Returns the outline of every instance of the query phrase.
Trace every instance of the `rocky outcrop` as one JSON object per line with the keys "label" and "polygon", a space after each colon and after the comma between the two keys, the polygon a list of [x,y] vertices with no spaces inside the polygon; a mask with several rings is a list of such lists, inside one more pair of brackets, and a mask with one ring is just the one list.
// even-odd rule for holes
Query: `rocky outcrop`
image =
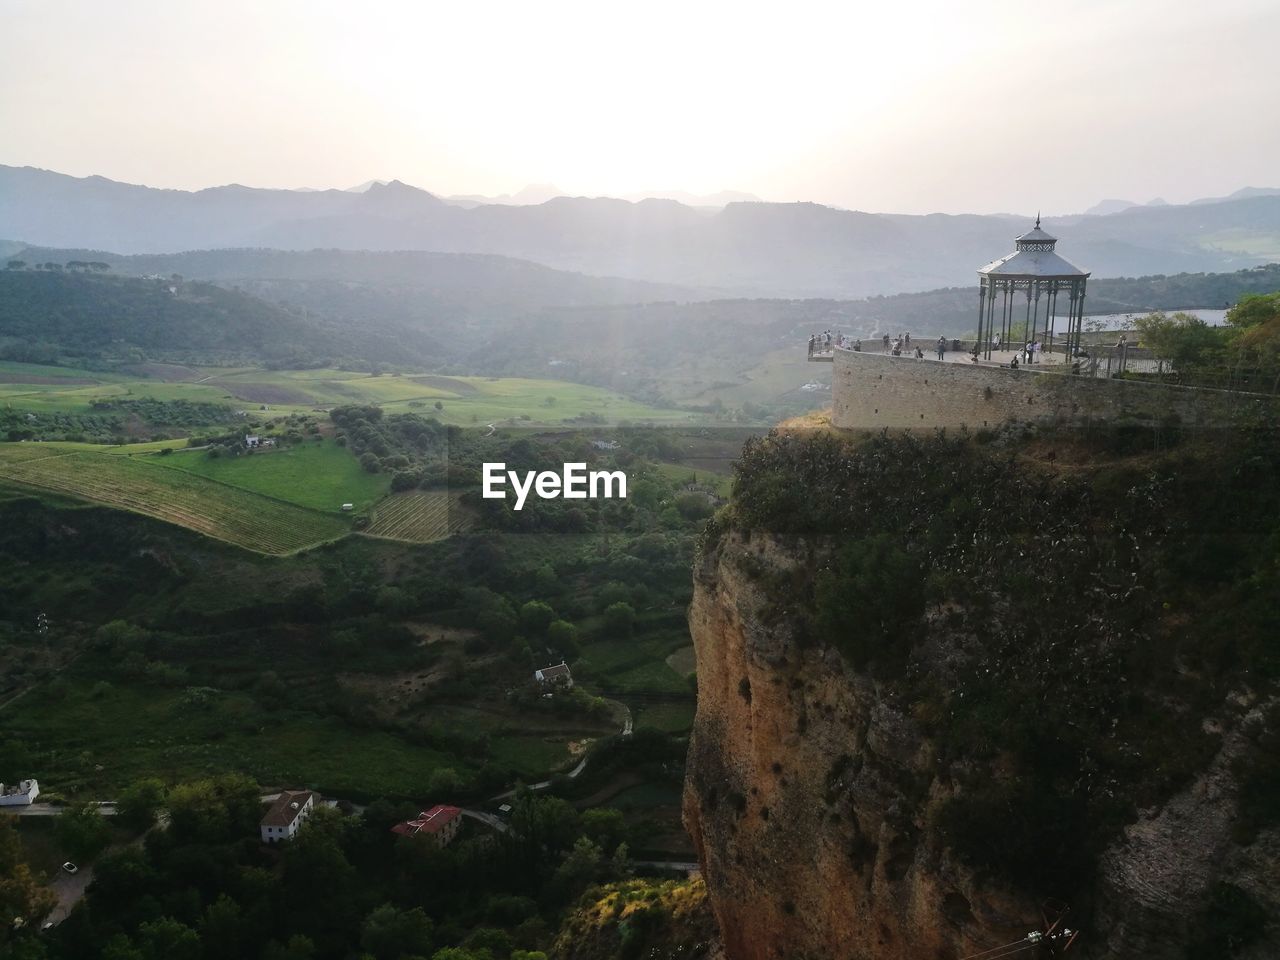
{"label": "rocky outcrop", "polygon": [[[996,876],[977,874],[950,852],[934,820],[940,806],[956,788],[909,706],[897,702],[878,681],[855,672],[835,650],[805,638],[788,584],[808,578],[816,546],[804,540],[729,531],[706,549],[697,566],[690,624],[697,657],[698,710],[690,745],[684,799],[684,820],[697,848],[729,960],[848,958],[852,960],[956,960],[1020,938],[1040,925],[1042,899]],[[1072,915],[1087,927],[1071,956],[1182,958],[1216,885],[1228,879],[1274,916],[1280,916],[1277,836],[1265,832],[1246,846],[1232,841],[1236,788],[1233,759],[1243,748],[1248,707],[1221,724],[1221,750],[1193,785],[1132,823],[1101,857],[1097,881]],[[1240,956],[1280,956],[1273,919],[1268,934]]]}

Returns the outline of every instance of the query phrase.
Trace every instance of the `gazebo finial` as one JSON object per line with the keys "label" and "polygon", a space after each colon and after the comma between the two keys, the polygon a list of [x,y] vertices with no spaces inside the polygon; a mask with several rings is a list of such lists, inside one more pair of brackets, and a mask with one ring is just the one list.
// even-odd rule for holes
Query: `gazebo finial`
{"label": "gazebo finial", "polygon": [[1040,220],[1041,218],[1040,213],[1038,210],[1035,224],[1035,228],[1039,229],[1040,225]]}

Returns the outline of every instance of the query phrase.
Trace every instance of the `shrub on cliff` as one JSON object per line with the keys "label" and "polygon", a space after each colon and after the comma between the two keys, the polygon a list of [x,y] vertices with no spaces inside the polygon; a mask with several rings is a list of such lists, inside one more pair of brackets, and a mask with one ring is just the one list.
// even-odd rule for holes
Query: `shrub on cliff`
{"label": "shrub on cliff", "polygon": [[814,622],[822,638],[832,644],[858,669],[872,661],[899,661],[905,656],[910,642],[912,625],[920,620],[924,606],[919,563],[887,534],[878,534],[866,539],[854,540],[839,550],[824,570],[819,573],[814,586]]}

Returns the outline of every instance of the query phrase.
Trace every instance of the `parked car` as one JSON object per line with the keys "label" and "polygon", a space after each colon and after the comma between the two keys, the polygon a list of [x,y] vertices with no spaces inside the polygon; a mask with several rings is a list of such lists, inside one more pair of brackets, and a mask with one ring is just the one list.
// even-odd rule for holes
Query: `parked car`
{"label": "parked car", "polygon": [[68,874],[73,875],[77,873],[79,868],[75,863],[69,861],[62,864],[62,870]]}

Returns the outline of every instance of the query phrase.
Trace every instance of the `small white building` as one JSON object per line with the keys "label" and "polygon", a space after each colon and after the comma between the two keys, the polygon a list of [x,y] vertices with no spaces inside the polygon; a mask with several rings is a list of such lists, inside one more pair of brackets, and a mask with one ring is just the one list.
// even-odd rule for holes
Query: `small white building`
{"label": "small white building", "polygon": [[26,806],[34,802],[39,795],[38,781],[34,779],[25,779],[14,785],[6,785],[0,782],[0,806]]}
{"label": "small white building", "polygon": [[550,666],[537,670],[534,675],[535,681],[544,686],[560,686],[571,689],[573,685],[573,680],[570,669],[563,660],[559,665]]}
{"label": "small white building", "polygon": [[312,791],[286,791],[281,792],[263,818],[260,825],[261,838],[264,843],[275,843],[292,838],[314,809],[316,796]]}

